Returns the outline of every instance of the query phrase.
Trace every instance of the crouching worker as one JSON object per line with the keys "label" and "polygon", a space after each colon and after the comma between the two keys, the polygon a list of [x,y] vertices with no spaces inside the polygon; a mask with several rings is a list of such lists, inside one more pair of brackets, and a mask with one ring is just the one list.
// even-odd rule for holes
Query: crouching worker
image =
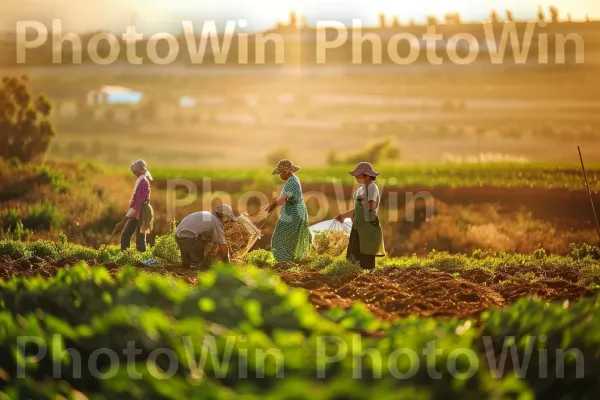
{"label": "crouching worker", "polygon": [[213,211],[204,211],[192,213],[183,219],[178,226],[175,233],[176,241],[181,253],[183,267],[190,267],[191,264],[202,266],[209,266],[210,262],[209,255],[216,245],[218,246],[222,262],[230,263],[229,249],[226,240],[223,227],[224,223],[237,221],[230,206],[225,204],[219,206]]}

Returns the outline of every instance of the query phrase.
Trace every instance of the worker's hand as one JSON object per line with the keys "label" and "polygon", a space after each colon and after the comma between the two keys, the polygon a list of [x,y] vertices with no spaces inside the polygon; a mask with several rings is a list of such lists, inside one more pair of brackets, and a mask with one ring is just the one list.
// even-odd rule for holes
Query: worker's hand
{"label": "worker's hand", "polygon": [[343,223],[345,219],[343,214],[339,214],[341,215],[337,215],[335,218],[338,222]]}
{"label": "worker's hand", "polygon": [[271,203],[267,208],[267,212],[271,213],[277,206],[277,203],[275,202]]}
{"label": "worker's hand", "polygon": [[115,232],[119,231],[123,229],[125,225],[125,222],[123,221],[121,221],[115,225],[114,232]]}

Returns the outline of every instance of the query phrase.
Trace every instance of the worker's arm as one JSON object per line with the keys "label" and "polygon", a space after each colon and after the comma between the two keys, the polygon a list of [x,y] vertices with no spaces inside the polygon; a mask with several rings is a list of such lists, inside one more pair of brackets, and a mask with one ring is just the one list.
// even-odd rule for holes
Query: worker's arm
{"label": "worker's arm", "polygon": [[289,195],[286,194],[279,197],[273,202],[271,203],[267,209],[268,212],[272,212],[274,209],[285,204],[288,200],[289,199]]}
{"label": "worker's arm", "polygon": [[290,196],[287,194],[281,196],[276,200],[276,204],[279,206],[283,205],[289,200]]}
{"label": "worker's arm", "polygon": [[368,202],[369,206],[369,210],[372,211],[376,209],[377,207],[377,202],[375,201],[370,201]]}
{"label": "worker's arm", "polygon": [[125,225],[129,220],[133,218],[126,215],[121,221],[116,224],[114,230],[115,232],[123,229]]}
{"label": "worker's arm", "polygon": [[221,256],[221,258],[223,262],[230,263],[230,259],[228,245],[226,244],[221,244],[219,245],[219,249]]}

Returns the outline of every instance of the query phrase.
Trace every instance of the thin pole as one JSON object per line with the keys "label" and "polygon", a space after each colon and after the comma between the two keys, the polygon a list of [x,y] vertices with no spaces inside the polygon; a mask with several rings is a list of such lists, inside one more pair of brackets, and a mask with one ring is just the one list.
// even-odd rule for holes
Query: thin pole
{"label": "thin pole", "polygon": [[598,220],[591,192],[590,190],[586,172],[580,148],[581,147],[577,146],[584,176],[585,180],[586,187],[590,200],[594,217],[596,223],[597,231],[600,239],[600,224]]}
{"label": "thin pole", "polygon": [[116,228],[112,233],[106,244],[105,243],[103,250],[101,251],[104,251],[105,250],[112,239],[115,233],[116,233]]}

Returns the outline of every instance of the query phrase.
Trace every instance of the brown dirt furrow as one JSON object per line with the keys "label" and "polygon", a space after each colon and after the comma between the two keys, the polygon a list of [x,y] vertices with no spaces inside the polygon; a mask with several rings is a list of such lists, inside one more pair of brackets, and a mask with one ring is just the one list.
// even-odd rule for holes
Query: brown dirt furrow
{"label": "brown dirt furrow", "polygon": [[[504,299],[499,294],[484,286],[453,277],[445,273],[417,268],[408,269],[387,269],[368,274],[358,274],[343,280],[326,277],[316,272],[309,271],[300,273],[280,272],[282,279],[289,285],[305,288],[309,291],[312,303],[317,297],[319,309],[329,309],[335,307],[347,308],[357,301],[365,303],[370,310],[378,310],[378,317],[388,320],[411,315],[438,317],[463,317],[474,316],[491,307],[499,307],[504,305]],[[316,290],[316,282],[323,282]]]}

